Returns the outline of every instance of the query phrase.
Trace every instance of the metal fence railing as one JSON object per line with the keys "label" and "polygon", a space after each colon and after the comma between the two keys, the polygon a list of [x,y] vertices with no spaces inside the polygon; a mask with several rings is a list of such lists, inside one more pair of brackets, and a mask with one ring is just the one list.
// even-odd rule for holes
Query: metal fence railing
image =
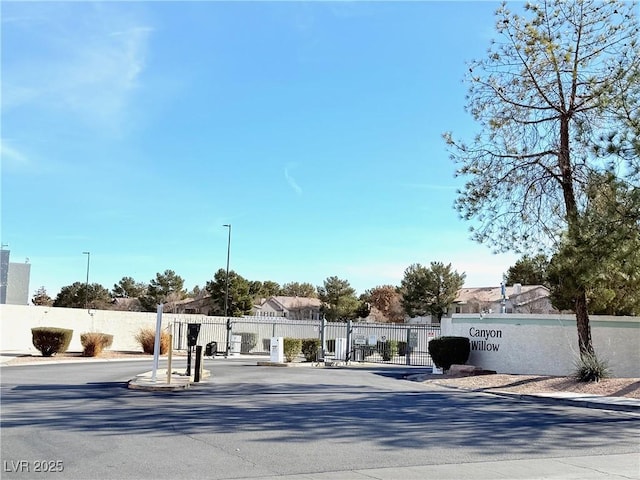
{"label": "metal fence railing", "polygon": [[[325,322],[321,320],[292,320],[284,318],[246,317],[234,317],[229,319],[221,317],[195,317],[190,319],[181,318],[173,322],[173,349],[180,350],[187,350],[187,332],[189,323],[200,323],[200,328],[197,344],[204,346],[215,342],[218,353],[226,353],[228,341],[230,351],[248,354],[268,354],[270,350],[270,341],[272,337],[283,337],[324,339],[324,351],[335,356],[343,356],[345,360],[411,365],[431,366],[432,362],[428,352],[428,342],[440,335],[440,325],[388,324],[378,324],[354,322]],[[341,343],[347,346],[343,352],[336,352],[336,339],[346,339]]]}

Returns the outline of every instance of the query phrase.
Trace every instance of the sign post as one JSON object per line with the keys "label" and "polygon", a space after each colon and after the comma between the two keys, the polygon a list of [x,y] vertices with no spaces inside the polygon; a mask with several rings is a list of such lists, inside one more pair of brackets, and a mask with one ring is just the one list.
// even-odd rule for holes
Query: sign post
{"label": "sign post", "polygon": [[152,382],[156,382],[157,369],[158,367],[160,350],[160,346],[161,326],[162,320],[163,304],[159,304],[157,307],[157,312],[156,329],[154,343],[154,355],[152,375]]}

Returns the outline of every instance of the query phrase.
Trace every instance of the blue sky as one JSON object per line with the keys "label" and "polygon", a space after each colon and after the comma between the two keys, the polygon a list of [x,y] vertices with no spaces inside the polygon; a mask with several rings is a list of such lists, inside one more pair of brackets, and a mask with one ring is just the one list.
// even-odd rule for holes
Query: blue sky
{"label": "blue sky", "polygon": [[467,276],[466,286],[496,286],[517,255],[493,255],[488,247],[468,240],[468,224],[458,219],[452,205],[461,180],[454,178],[454,169],[441,136],[446,130],[466,139],[478,129],[464,109],[466,61],[483,56],[493,35],[495,2],[196,2],[2,2],[2,243],[9,246],[12,262],[31,261],[31,291],[43,286],[54,297],[62,286],[86,279],[86,250],[91,252],[90,280],[111,289],[124,275],[144,283],[170,268],[185,279],[185,287],[202,286],[226,263],[228,230],[221,225],[232,224],[230,268],[250,280],[321,283],[332,275],[348,280],[358,293],[378,285],[400,283],[405,269],[413,263],[446,262]]}

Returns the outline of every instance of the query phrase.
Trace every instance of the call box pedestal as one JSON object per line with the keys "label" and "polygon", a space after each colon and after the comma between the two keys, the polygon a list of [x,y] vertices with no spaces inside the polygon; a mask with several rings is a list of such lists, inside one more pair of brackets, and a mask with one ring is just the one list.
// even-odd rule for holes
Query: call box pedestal
{"label": "call box pedestal", "polygon": [[284,352],[283,337],[272,337],[270,343],[270,362],[284,363]]}

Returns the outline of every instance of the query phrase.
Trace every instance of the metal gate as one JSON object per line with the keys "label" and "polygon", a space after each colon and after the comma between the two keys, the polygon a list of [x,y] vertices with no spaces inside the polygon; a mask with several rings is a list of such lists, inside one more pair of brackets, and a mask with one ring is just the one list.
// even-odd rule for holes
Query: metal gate
{"label": "metal gate", "polygon": [[427,366],[433,366],[432,360],[428,352],[428,342],[434,338],[440,336],[440,325],[434,325],[383,324],[352,323],[349,341],[351,348],[350,360],[367,362]]}
{"label": "metal gate", "polygon": [[[333,356],[340,355],[344,356],[343,360],[362,362],[424,366],[432,366],[432,361],[428,351],[428,342],[440,335],[440,325],[388,324],[380,324],[353,322],[328,322],[321,320],[300,321],[283,318],[245,317],[224,318],[220,317],[197,317],[188,322],[182,318],[173,324],[174,350],[185,350],[187,346],[187,323],[201,323],[197,345],[205,346],[214,342],[218,353],[229,354],[237,353],[246,354],[268,354],[270,350],[270,338],[275,337],[289,337],[303,339],[313,338],[324,341],[324,352]],[[343,352],[336,352],[336,343],[347,346]]]}

